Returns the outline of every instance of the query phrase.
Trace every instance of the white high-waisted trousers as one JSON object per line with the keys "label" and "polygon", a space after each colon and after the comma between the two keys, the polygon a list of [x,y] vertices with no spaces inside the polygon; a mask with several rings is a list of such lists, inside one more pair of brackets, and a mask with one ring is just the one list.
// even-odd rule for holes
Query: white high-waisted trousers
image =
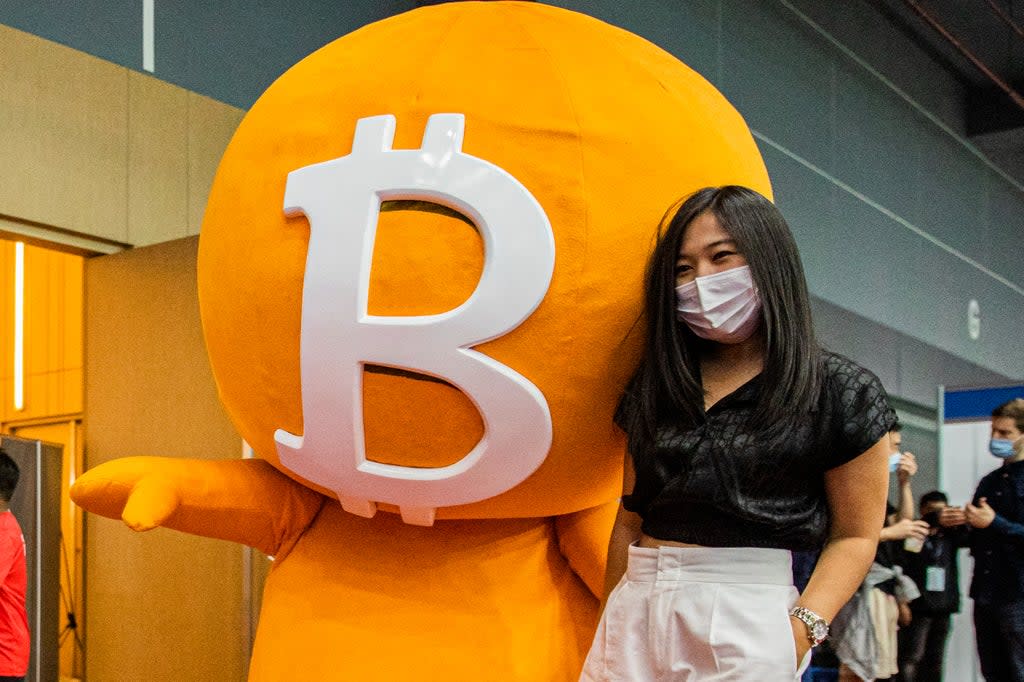
{"label": "white high-waisted trousers", "polygon": [[627,571],[609,597],[581,675],[580,682],[795,682],[810,663],[809,653],[798,666],[789,611],[799,595],[792,583],[792,557],[788,550],[753,548],[666,547],[650,548],[630,546]]}

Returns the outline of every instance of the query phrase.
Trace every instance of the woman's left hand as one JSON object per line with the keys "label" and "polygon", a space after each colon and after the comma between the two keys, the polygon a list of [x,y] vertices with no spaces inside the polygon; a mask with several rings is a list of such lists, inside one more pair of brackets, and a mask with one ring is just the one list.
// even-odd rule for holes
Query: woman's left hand
{"label": "woman's left hand", "polygon": [[808,636],[807,627],[803,622],[791,617],[790,619],[793,633],[797,665],[799,667],[807,651],[812,647]]}

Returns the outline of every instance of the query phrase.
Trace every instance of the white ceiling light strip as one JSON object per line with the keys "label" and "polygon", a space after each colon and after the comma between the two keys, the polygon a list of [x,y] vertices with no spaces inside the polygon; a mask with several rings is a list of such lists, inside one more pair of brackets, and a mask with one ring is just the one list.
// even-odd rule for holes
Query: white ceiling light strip
{"label": "white ceiling light strip", "polygon": [[149,73],[153,73],[155,69],[155,0],[143,0],[143,69]]}
{"label": "white ceiling light strip", "polygon": [[23,242],[16,242],[15,247],[15,290],[14,313],[14,368],[13,405],[15,410],[24,410],[24,297],[25,275],[24,263],[25,255]]}

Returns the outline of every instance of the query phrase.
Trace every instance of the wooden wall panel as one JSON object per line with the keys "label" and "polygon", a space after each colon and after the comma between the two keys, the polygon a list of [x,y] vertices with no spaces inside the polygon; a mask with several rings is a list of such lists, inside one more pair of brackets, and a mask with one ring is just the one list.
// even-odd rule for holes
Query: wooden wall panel
{"label": "wooden wall panel", "polygon": [[222,155],[235,130],[244,115],[243,111],[195,93],[189,93],[189,201],[189,213],[188,234],[199,234],[203,215],[210,188]]}
{"label": "wooden wall panel", "polygon": [[62,230],[141,247],[198,233],[209,189],[223,150],[245,112],[236,108],[46,40],[0,25],[0,163],[6,178],[0,185],[0,212],[6,231],[18,233],[18,221],[33,222],[32,231],[53,227],[48,235],[54,242],[72,244]]}
{"label": "wooden wall panel", "polygon": [[0,423],[18,422],[81,413],[83,353],[82,340],[83,292],[83,257],[30,246],[25,246],[25,288],[24,339],[25,405],[23,410],[15,410],[13,404],[14,266],[14,242],[0,240]]}
{"label": "wooden wall panel", "polygon": [[[81,440],[77,437],[82,407],[83,329],[83,257],[25,245],[25,289],[24,332],[25,408],[17,411],[13,405],[13,386],[15,271],[15,242],[0,240],[0,423],[3,432],[65,445],[65,458],[61,484],[62,492],[61,520],[66,556],[61,573],[62,590],[78,606],[82,604],[81,559],[81,514],[71,505],[66,491],[81,463]],[[60,653],[61,676],[81,678],[81,651],[71,633],[63,635]],[[66,616],[62,615],[61,628],[67,624]]]}
{"label": "wooden wall panel", "polygon": [[83,261],[81,257],[26,245],[25,255],[25,410],[7,412],[7,418],[21,420],[81,413],[82,409],[82,291]]}
{"label": "wooden wall panel", "polygon": [[127,69],[4,26],[0,26],[0,168],[4,169],[5,182],[0,183],[0,213],[119,241],[127,240]]}
{"label": "wooden wall panel", "polygon": [[140,246],[188,236],[188,92],[182,89],[142,74],[129,72],[129,106],[128,129],[129,148],[128,169],[128,242]]}
{"label": "wooden wall panel", "polygon": [[[85,456],[87,469],[117,457],[141,454],[219,459],[240,457],[242,444],[218,401],[201,334],[195,281],[196,237],[88,260],[86,267],[86,390]],[[139,535],[117,522],[88,514],[86,521],[86,677],[92,682],[211,680],[229,682],[245,678],[248,614],[244,608],[241,546],[160,529]]]}

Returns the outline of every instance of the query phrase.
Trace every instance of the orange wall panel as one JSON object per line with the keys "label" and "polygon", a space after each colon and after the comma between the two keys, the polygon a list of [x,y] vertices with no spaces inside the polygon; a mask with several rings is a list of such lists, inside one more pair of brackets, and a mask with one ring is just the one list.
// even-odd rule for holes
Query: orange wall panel
{"label": "orange wall panel", "polygon": [[0,241],[0,382],[4,394],[0,402],[0,422],[33,420],[58,415],[76,414],[82,412],[83,322],[83,257],[26,245],[25,250],[24,364],[25,384],[25,409],[16,411],[13,405],[15,285],[14,279],[15,247],[13,242]]}

